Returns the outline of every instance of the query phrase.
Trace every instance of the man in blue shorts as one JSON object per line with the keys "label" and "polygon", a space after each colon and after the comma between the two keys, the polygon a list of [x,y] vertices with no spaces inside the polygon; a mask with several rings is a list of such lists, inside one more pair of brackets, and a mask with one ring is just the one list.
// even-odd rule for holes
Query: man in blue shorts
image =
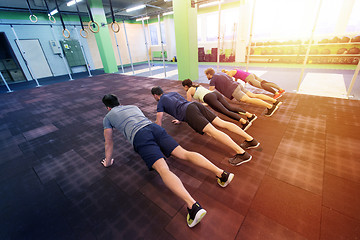
{"label": "man in blue shorts", "polygon": [[[163,114],[165,112],[177,119],[172,121],[176,124],[178,124],[182,121],[187,122],[189,126],[197,132],[201,134],[205,133],[220,142],[228,146],[236,152],[235,156],[229,159],[229,163],[236,166],[251,160],[252,156],[243,150],[244,147],[246,149],[259,147],[260,143],[235,124],[223,120],[218,117],[203,105],[197,102],[189,102],[177,92],[172,92],[164,94],[163,90],[159,87],[152,87],[151,92],[155,100],[158,101],[157,108],[156,124],[161,125]],[[213,125],[224,128],[245,138],[245,141],[239,146],[226,134],[215,128]]]}
{"label": "man in blue shorts", "polygon": [[219,168],[199,153],[188,151],[184,149],[170,136],[166,132],[163,128],[156,124],[152,123],[149,119],[145,117],[141,110],[137,107],[133,105],[120,105],[117,97],[112,94],[106,94],[102,100],[109,112],[106,115],[103,120],[105,144],[105,158],[101,162],[104,167],[110,167],[114,161],[112,157],[113,151],[113,130],[114,128],[123,133],[126,139],[131,142],[135,150],[145,162],[150,171],[155,169],[159,174],[165,184],[172,192],[185,201],[188,210],[187,223],[189,227],[194,227],[206,215],[206,210],[202,208],[198,202],[193,199],[180,180],[172,171],[170,171],[165,159],[171,155],[183,160],[188,161],[196,165],[204,168],[210,171],[216,175],[218,184],[222,187],[226,187],[232,180],[234,175]]}

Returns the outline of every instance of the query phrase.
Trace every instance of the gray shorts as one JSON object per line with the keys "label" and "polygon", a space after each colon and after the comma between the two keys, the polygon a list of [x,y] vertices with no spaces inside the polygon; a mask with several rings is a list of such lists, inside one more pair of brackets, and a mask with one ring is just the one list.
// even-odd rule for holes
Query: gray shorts
{"label": "gray shorts", "polygon": [[239,84],[237,88],[234,91],[232,95],[236,100],[241,101],[241,98],[249,91],[243,87],[242,84]]}

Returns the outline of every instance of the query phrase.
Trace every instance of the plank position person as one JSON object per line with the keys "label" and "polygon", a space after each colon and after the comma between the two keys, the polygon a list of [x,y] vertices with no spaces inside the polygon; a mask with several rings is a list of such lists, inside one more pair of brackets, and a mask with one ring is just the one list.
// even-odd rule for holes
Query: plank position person
{"label": "plank position person", "polygon": [[230,71],[223,69],[222,68],[222,72],[225,73],[231,77],[234,77],[236,81],[237,80],[239,79],[245,82],[250,84],[255,87],[262,89],[263,89],[274,94],[273,98],[276,99],[280,98],[285,91],[285,90],[281,88],[276,84],[272,82],[269,82],[257,76],[256,74],[243,71],[239,69],[230,70]]}
{"label": "plank position person", "polygon": [[141,157],[145,162],[150,171],[155,169],[159,174],[165,184],[171,191],[185,202],[188,210],[187,219],[187,223],[189,227],[193,227],[200,222],[207,212],[201,206],[189,193],[185,188],[181,181],[169,168],[165,160],[166,157],[175,156],[175,157],[192,163],[197,166],[204,168],[216,175],[218,184],[222,187],[226,187],[232,180],[234,176],[234,173],[229,173],[219,168],[199,153],[188,151],[184,149],[160,126],[151,122],[142,112],[139,108],[133,105],[120,105],[117,97],[112,94],[106,94],[102,100],[108,111],[103,121],[105,144],[105,158],[101,162],[104,167],[110,167],[114,161],[112,157],[113,153],[113,129],[116,129],[122,133],[128,141],[132,143],[134,149]]}
{"label": "plank position person", "polygon": [[[187,100],[191,102],[193,98],[199,101],[207,104],[216,111],[217,111],[235,120],[240,122],[242,124],[241,128],[245,131],[251,126],[253,121],[257,120],[257,116],[248,112],[237,106],[230,105],[225,99],[222,94],[216,91],[211,91],[198,84],[194,84],[190,79],[186,79],[182,81],[182,85],[184,89],[187,93]],[[247,120],[241,118],[239,114],[244,114],[247,118]]]}
{"label": "plank position person", "polygon": [[[212,90],[216,89],[226,97],[230,99],[230,100],[234,98],[240,102],[250,103],[256,105],[266,107],[267,111],[265,114],[265,116],[269,117],[273,115],[278,108],[282,104],[281,102],[263,94],[255,94],[249,91],[243,87],[240,83],[233,81],[231,77],[221,72],[216,74],[214,68],[209,68],[205,70],[205,74],[210,82],[210,86],[209,89]],[[271,102],[271,104],[265,101]]]}
{"label": "plank position person", "polygon": [[[243,149],[256,148],[261,144],[258,141],[248,134],[235,124],[230,122],[225,121],[216,116],[216,115],[203,105],[197,102],[189,102],[177,92],[164,93],[160,86],[151,88],[151,92],[155,100],[158,101],[157,108],[156,122],[155,123],[161,126],[164,111],[174,117],[173,123],[178,124],[182,121],[187,122],[190,127],[200,134],[206,134],[212,137],[216,140],[231,148],[236,153],[233,157],[229,159],[229,163],[236,166],[251,160],[252,156]],[[227,129],[227,130],[245,138],[245,141],[239,146],[225,133],[215,128],[214,125],[223,128]]]}

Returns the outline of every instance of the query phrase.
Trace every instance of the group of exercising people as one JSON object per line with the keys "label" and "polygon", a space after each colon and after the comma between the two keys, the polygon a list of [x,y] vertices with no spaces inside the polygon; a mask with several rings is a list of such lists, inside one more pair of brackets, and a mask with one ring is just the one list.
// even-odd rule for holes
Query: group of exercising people
{"label": "group of exercising people", "polygon": [[[236,154],[228,159],[230,164],[236,166],[251,160],[252,156],[244,150],[258,147],[260,143],[253,137],[245,132],[258,117],[254,114],[250,113],[237,106],[232,106],[223,96],[230,100],[234,98],[239,101],[266,107],[265,116],[271,117],[282,103],[278,99],[285,91],[273,83],[265,81],[255,75],[238,69],[231,71],[223,71],[216,74],[214,69],[208,68],[205,73],[210,83],[209,89],[194,83],[189,79],[182,81],[182,85],[186,93],[186,99],[177,92],[164,93],[161,87],[157,86],[151,89],[151,93],[157,102],[157,111],[155,123],[151,122],[136,105],[121,105],[118,98],[113,94],[106,94],[102,100],[108,111],[103,121],[105,144],[105,158],[101,162],[105,168],[114,164],[113,153],[113,130],[116,129],[122,133],[145,162],[149,170],[156,170],[168,188],[186,203],[188,211],[187,218],[188,227],[194,227],[205,216],[206,211],[187,191],[181,181],[169,168],[165,159],[171,156],[190,162],[211,172],[217,177],[217,182],[221,187],[225,187],[232,181],[234,174],[219,168],[201,154],[183,149],[161,126],[163,114],[167,113],[175,118],[172,122],[176,125],[184,121],[199,134],[206,134],[232,149]],[[273,97],[262,94],[255,94],[247,90],[241,83],[236,81],[239,79],[256,87],[268,90],[272,89]],[[221,119],[203,105],[206,104],[215,110],[239,122],[241,127],[234,123]],[[244,138],[244,142],[239,145],[227,134],[219,130],[215,126],[225,129]],[[246,116],[246,120],[240,117],[240,114]],[[192,98],[199,101],[192,101]]]}

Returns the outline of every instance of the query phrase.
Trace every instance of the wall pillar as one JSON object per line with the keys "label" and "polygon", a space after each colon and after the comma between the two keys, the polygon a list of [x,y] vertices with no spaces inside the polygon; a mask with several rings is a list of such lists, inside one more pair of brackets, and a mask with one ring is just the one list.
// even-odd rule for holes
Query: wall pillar
{"label": "wall pillar", "polygon": [[178,71],[178,76],[179,80],[183,80],[189,78],[192,80],[199,80],[198,59],[197,34],[197,9],[191,7],[191,0],[173,0],[174,19],[175,31],[176,47]]}
{"label": "wall pillar", "polygon": [[109,30],[102,2],[102,0],[89,0],[91,11],[95,22],[99,23],[100,30],[98,33],[94,33],[97,44],[99,50],[100,56],[104,69],[104,73],[113,73],[118,71],[116,60],[112,44]]}

